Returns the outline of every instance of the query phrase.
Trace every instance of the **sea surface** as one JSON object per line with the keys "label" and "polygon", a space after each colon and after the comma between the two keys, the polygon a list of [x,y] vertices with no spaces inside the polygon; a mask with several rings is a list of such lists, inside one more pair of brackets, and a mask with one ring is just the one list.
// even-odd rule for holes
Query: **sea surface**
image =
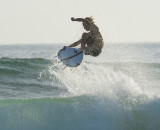
{"label": "sea surface", "polygon": [[0,130],[160,130],[160,43],[133,43],[128,44],[112,43],[113,44],[106,43],[102,53],[99,57],[84,56],[82,64],[75,68],[63,68],[65,67],[62,63],[58,63],[58,58],[53,58],[64,45],[65,44],[56,44],[10,45],[0,45]]}

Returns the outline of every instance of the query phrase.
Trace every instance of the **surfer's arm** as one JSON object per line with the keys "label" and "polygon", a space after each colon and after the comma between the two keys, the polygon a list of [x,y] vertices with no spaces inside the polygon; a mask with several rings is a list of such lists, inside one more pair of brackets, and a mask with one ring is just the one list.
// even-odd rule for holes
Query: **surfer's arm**
{"label": "surfer's arm", "polygon": [[74,43],[67,47],[73,47],[78,46],[81,42],[81,38],[80,40]]}
{"label": "surfer's arm", "polygon": [[74,21],[82,22],[88,25],[90,25],[90,23],[86,20],[82,18],[76,18],[72,17],[71,20]]}

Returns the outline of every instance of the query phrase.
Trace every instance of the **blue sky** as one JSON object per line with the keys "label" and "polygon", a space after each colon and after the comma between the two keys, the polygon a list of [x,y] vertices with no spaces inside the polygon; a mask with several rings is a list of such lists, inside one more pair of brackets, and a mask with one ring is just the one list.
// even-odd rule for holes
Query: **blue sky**
{"label": "blue sky", "polygon": [[0,44],[33,43],[71,43],[79,39],[84,31],[81,23],[77,22],[73,22],[69,19],[72,17],[81,17],[94,16],[95,22],[99,27],[105,42],[160,42],[160,7],[159,9],[160,1],[158,0],[0,0]]}

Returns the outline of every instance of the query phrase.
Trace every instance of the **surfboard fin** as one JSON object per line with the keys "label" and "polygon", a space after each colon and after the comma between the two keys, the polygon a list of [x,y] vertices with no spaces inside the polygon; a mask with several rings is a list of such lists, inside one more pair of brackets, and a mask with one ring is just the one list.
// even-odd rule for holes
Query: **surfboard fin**
{"label": "surfboard fin", "polygon": [[62,61],[61,59],[58,63],[62,62]]}
{"label": "surfboard fin", "polygon": [[55,58],[59,56],[57,56],[52,57]]}
{"label": "surfboard fin", "polygon": [[62,69],[64,70],[69,66],[67,65]]}

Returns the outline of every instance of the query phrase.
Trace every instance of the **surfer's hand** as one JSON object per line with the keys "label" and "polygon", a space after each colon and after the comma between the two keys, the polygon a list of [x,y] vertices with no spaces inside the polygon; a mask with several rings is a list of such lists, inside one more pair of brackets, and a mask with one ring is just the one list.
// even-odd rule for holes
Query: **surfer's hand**
{"label": "surfer's hand", "polygon": [[66,46],[65,46],[61,49],[64,50],[65,50]]}
{"label": "surfer's hand", "polygon": [[73,17],[70,19],[73,21],[75,21],[75,18]]}

